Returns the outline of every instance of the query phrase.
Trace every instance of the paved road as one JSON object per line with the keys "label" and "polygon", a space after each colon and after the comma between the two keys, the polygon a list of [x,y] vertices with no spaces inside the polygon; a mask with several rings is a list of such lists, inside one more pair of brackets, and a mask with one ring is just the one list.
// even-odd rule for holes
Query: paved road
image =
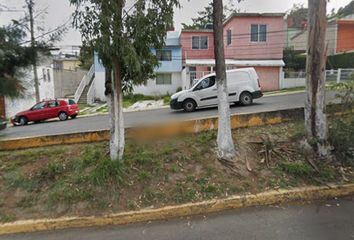
{"label": "paved road", "polygon": [[84,240],[95,240],[99,239],[112,240],[120,239],[121,240],[129,239],[136,240],[142,239],[147,240],[164,240],[197,239],[212,240],[221,239],[226,240],[230,239],[245,240],[302,240],[354,240],[354,198],[313,203],[305,205],[258,207],[228,211],[221,213],[204,216],[199,216],[163,221],[116,226],[62,230],[58,231],[26,234],[21,234],[10,236],[1,236],[0,240],[67,240],[71,239]]}
{"label": "paved road", "polygon": [[[73,120],[70,119],[61,123],[58,119],[38,124],[30,124],[26,126],[14,127],[10,127],[0,132],[0,139],[8,139],[28,137],[64,133],[82,132],[84,131],[91,130],[108,129],[109,125],[108,115],[102,115],[100,116],[84,117]],[[158,123],[170,121],[178,121],[191,119],[202,118],[218,115],[217,108],[213,108],[200,109],[191,113],[186,113],[182,111],[175,111],[168,108],[144,111],[128,112],[124,114],[125,124],[126,127],[141,125]],[[234,114],[265,111],[302,107],[304,106],[305,97],[305,93],[298,93],[294,94],[288,94],[284,95],[263,97],[255,100],[252,106],[245,107],[233,105],[231,105],[231,114]],[[327,99],[333,98],[333,93],[329,93]]]}

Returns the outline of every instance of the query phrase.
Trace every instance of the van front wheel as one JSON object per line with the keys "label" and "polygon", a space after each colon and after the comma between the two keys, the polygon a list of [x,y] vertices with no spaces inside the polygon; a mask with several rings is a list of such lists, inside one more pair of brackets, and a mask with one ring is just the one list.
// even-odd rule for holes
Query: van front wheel
{"label": "van front wheel", "polygon": [[239,101],[241,105],[246,106],[251,105],[253,101],[253,99],[252,95],[248,92],[243,92],[240,97]]}
{"label": "van front wheel", "polygon": [[186,112],[191,112],[195,110],[196,106],[196,105],[195,101],[191,99],[188,99],[183,102],[183,107]]}

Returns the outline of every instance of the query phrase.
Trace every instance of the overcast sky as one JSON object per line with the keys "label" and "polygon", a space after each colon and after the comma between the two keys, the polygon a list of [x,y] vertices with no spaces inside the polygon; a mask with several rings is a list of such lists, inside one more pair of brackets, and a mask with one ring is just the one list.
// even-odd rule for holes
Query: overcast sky
{"label": "overcast sky", "polygon": [[[43,9],[48,6],[48,14],[44,20],[46,29],[52,29],[68,20],[75,8],[70,5],[68,0],[34,0],[36,4],[36,9]],[[289,0],[245,0],[238,4],[236,0],[233,0],[236,8],[238,8],[243,12],[285,12],[290,9],[291,9],[294,3],[304,3],[305,7],[307,6],[307,1]],[[208,4],[212,0],[180,0],[183,9],[176,9],[174,18],[175,26],[177,30],[181,28],[181,23],[192,24],[191,18],[198,17],[198,11],[202,11]],[[61,46],[70,45],[81,45],[81,38],[79,32],[72,29],[64,37],[63,41],[57,44]],[[0,0],[0,9],[4,11],[4,5],[12,9],[23,10],[25,0]],[[7,23],[10,19],[15,19],[23,15],[23,12],[19,12],[13,13],[1,11],[0,14],[0,24],[3,25]],[[327,6],[327,12],[329,13],[333,7],[337,10],[351,2],[351,0],[330,0]],[[126,0],[126,4],[127,8],[134,4],[135,0]],[[228,0],[224,0],[224,5],[230,1]]]}

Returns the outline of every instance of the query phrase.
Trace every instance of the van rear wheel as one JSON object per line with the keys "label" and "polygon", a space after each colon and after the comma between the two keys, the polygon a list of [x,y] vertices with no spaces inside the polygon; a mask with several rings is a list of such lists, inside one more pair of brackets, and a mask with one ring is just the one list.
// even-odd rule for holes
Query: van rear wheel
{"label": "van rear wheel", "polygon": [[248,92],[243,92],[240,97],[239,101],[241,105],[246,106],[251,105],[253,101],[253,99],[252,95]]}
{"label": "van rear wheel", "polygon": [[196,106],[196,105],[195,101],[191,99],[188,99],[183,102],[183,107],[186,112],[191,112],[195,110]]}

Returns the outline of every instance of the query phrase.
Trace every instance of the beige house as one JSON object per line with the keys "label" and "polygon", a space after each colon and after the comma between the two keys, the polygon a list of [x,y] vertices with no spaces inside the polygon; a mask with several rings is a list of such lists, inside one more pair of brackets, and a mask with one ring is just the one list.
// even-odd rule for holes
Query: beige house
{"label": "beige house", "polygon": [[79,68],[80,61],[77,59],[56,59],[53,61],[53,65],[54,69],[69,70],[76,70],[74,69]]}
{"label": "beige house", "polygon": [[[327,21],[326,37],[326,41],[327,55],[335,55],[341,53],[350,52],[354,51],[354,15],[352,15],[342,19],[334,19],[328,22]],[[294,50],[305,53],[307,48],[307,29],[295,35],[291,40],[291,44]]]}

